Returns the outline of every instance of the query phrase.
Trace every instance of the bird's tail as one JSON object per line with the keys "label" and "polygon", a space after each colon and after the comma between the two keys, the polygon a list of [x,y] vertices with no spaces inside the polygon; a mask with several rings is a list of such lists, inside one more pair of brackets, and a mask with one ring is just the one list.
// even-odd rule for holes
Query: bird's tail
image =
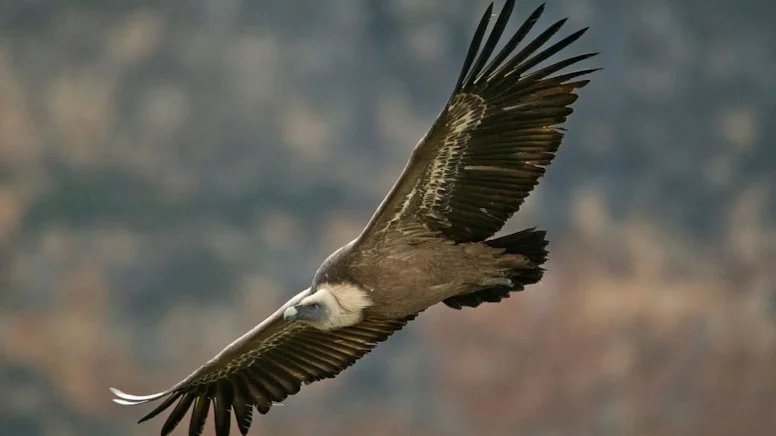
{"label": "bird's tail", "polygon": [[515,233],[486,241],[485,244],[492,247],[505,249],[505,252],[511,254],[520,254],[528,257],[534,265],[539,266],[546,262],[548,252],[546,249],[548,242],[546,239],[546,231],[530,228]]}
{"label": "bird's tail", "polygon": [[445,304],[458,310],[465,306],[470,307],[476,307],[485,302],[498,302],[509,296],[511,292],[522,291],[526,285],[535,284],[542,278],[544,269],[540,266],[546,262],[548,253],[546,247],[548,243],[545,231],[530,228],[515,233],[486,241],[485,244],[494,248],[503,248],[505,254],[518,254],[527,257],[532,265],[528,269],[524,266],[508,271],[506,277],[512,282],[511,286],[504,285],[496,286],[480,290],[467,294],[450,297],[444,300]]}

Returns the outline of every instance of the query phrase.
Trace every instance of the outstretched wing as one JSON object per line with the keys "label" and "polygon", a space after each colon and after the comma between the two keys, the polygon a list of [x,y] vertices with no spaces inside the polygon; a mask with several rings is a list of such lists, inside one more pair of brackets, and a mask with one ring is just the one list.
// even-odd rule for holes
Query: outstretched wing
{"label": "outstretched wing", "polygon": [[265,415],[273,405],[298,392],[303,384],[335,376],[367,353],[414,317],[397,320],[366,319],[357,325],[333,331],[321,331],[297,321],[285,321],[281,315],[286,308],[294,305],[311,292],[307,289],[293,298],[267,319],[231,344],[192,374],[168,390],[156,394],[144,396],[129,395],[111,387],[116,397],[115,402],[125,405],[135,405],[163,399],[159,405],[138,422],[143,422],[156,416],[168,409],[172,409],[161,429],[162,436],[170,434],[191,408],[189,434],[200,435],[203,431],[212,404],[216,436],[229,436],[232,412],[235,416],[239,431],[245,436],[250,428],[254,408]]}
{"label": "outstretched wing", "polygon": [[518,209],[551,162],[563,136],[558,126],[573,112],[570,106],[577,98],[575,91],[589,82],[578,78],[596,70],[589,69],[557,74],[571,65],[595,55],[591,53],[571,57],[537,69],[536,66],[577,40],[587,29],[579,30],[546,47],[550,38],[558,32],[566,20],[560,20],[523,45],[525,38],[543,12],[543,5],[536,9],[489,62],[513,9],[514,0],[508,0],[503,8],[488,38],[479,50],[492,13],[492,3],[479,23],[451,98],[427,134],[415,148],[402,174],[361,234],[360,240],[376,240],[384,232],[398,230],[406,234],[442,234],[457,242],[481,241],[495,234]]}

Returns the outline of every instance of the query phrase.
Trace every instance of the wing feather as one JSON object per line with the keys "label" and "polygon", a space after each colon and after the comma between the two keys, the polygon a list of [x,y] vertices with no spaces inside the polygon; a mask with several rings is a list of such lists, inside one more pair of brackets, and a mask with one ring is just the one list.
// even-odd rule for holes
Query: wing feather
{"label": "wing feather", "polygon": [[199,392],[195,397],[192,411],[190,416],[189,435],[192,436],[198,436],[202,434],[207,419],[209,407],[211,401],[212,395],[211,389],[200,387]]}
{"label": "wing feather", "polygon": [[[194,396],[186,396],[178,402],[166,420],[162,427],[161,434],[166,435],[171,433],[176,426],[180,423],[192,404],[195,398]],[[171,405],[165,402],[157,408],[158,412],[162,412]],[[169,397],[176,400],[182,395],[182,394],[180,395]],[[150,419],[151,415],[147,415],[144,419]]]}
{"label": "wing feather", "polygon": [[479,23],[471,42],[461,71],[456,85],[456,89],[460,87],[466,80],[480,46],[480,44],[485,33],[493,10],[493,4],[491,3],[486,10]]}
{"label": "wing feather", "polygon": [[233,379],[234,389],[234,396],[232,408],[239,431],[243,435],[247,434],[252,423],[253,409],[252,402],[249,391],[243,379],[238,378]]}
{"label": "wing feather", "polygon": [[230,431],[231,419],[230,411],[234,402],[234,392],[233,385],[225,380],[220,380],[218,383],[217,393],[213,401],[213,410],[216,436],[229,436]]}
{"label": "wing feather", "polygon": [[[167,408],[171,405],[181,397],[182,393],[177,393],[168,397],[158,406],[138,421],[138,423],[141,423],[152,418],[156,416]],[[123,405],[130,405],[143,404],[141,403],[126,404],[116,400],[113,401]],[[114,394],[119,395],[119,394],[114,391]]]}
{"label": "wing feather", "polygon": [[357,325],[333,331],[321,331],[302,323],[283,321],[282,312],[308,294],[309,289],[297,295],[261,324],[228,346],[219,354],[182,381],[168,390],[158,394],[143,396],[130,395],[112,388],[118,403],[132,405],[161,400],[160,404],[143,417],[140,422],[148,420],[171,408],[171,410],[161,429],[161,435],[169,435],[191,409],[189,435],[201,435],[212,404],[216,436],[229,435],[232,413],[235,417],[239,431],[244,435],[249,431],[254,407],[261,414],[268,413],[272,405],[298,392],[304,384],[335,376],[361,358],[378,344],[403,327],[413,316],[398,320],[366,319]]}
{"label": "wing feather", "polygon": [[[488,77],[493,75],[498,67],[503,63],[530,31],[544,12],[545,4],[540,4],[521,25],[515,33],[491,62],[487,68],[482,74],[483,77]],[[508,10],[510,16],[515,2],[507,2],[504,7],[504,10]],[[456,91],[460,88],[456,86]]]}
{"label": "wing feather", "polygon": [[[490,57],[498,42],[506,26],[515,3],[508,2],[503,8],[478,58],[472,69],[472,73],[468,80],[476,80],[480,77],[473,78],[472,76],[481,71]],[[493,5],[492,2],[486,12],[486,19],[482,20],[484,27],[486,27],[492,14],[492,9]]]}
{"label": "wing feather", "polygon": [[589,82],[576,79],[597,70],[590,69],[561,73],[564,69],[596,55],[592,53],[576,55],[542,67],[540,65],[579,39],[587,29],[579,30],[550,43],[568,20],[563,19],[553,23],[532,39],[526,39],[545,9],[543,5],[534,10],[502,48],[492,57],[514,7],[514,0],[509,0],[502,9],[490,34],[485,38],[492,10],[488,9],[478,25],[468,51],[457,83],[447,104],[427,134],[415,148],[402,174],[359,237],[358,243],[382,241],[387,233],[394,231],[413,237],[442,235],[457,242],[482,241],[495,234],[520,207],[552,161],[563,137],[561,126],[573,112],[571,106],[577,99],[576,91]]}

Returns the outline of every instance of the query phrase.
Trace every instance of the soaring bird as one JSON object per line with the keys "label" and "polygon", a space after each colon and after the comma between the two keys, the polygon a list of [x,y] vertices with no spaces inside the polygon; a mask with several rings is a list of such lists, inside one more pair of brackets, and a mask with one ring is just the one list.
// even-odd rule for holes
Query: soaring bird
{"label": "soaring bird", "polygon": [[274,404],[299,391],[301,385],[336,376],[426,309],[440,302],[452,308],[475,307],[484,302],[497,302],[541,279],[547,255],[545,233],[532,228],[497,238],[492,237],[518,209],[540,179],[560,146],[564,132],[559,126],[568,119],[579,90],[590,81],[582,78],[596,69],[565,70],[597,53],[580,54],[543,66],[539,65],[577,40],[588,28],[584,28],[549,44],[567,20],[555,22],[530,40],[526,38],[544,11],[544,4],[535,9],[493,57],[514,7],[514,0],[507,0],[485,40],[494,5],[488,6],[476,29],[451,97],[425,136],[417,143],[402,173],[360,234],[328,257],[315,273],[311,286],[294,297],[183,380],[168,389],[152,395],[136,396],[112,389],[118,404],[133,405],[162,400],[140,423],[172,408],[161,429],[162,436],[170,433],[191,409],[189,434],[200,436],[212,407],[216,435],[228,436],[233,413],[240,434],[247,435],[254,409],[265,415]]}

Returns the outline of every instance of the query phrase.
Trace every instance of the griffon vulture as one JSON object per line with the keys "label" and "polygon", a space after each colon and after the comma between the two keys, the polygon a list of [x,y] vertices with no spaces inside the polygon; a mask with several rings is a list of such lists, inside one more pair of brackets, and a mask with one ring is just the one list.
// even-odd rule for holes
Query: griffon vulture
{"label": "griffon vulture", "polygon": [[265,415],[274,404],[299,391],[301,385],[337,375],[426,309],[440,302],[457,309],[498,301],[540,280],[547,252],[544,232],[530,229],[489,240],[518,209],[551,162],[564,136],[559,125],[565,122],[578,95],[574,93],[589,82],[581,78],[596,69],[564,70],[596,53],[576,55],[541,67],[536,67],[574,42],[588,29],[582,29],[549,44],[566,20],[558,21],[531,39],[525,39],[543,12],[543,5],[535,9],[500,50],[491,58],[512,12],[515,0],[507,1],[486,39],[493,4],[487,8],[475,32],[450,99],[429,130],[414,149],[399,178],[358,237],[329,256],[316,272],[311,287],[294,296],[274,313],[179,383],[155,395],[135,396],[113,389],[118,404],[135,405],[162,399],[161,403],[139,421],[145,421],[171,408],[160,434],[168,435],[191,408],[189,434],[200,435],[212,406],[216,435],[224,436],[230,433],[231,413],[241,434],[248,434],[254,408]]}

